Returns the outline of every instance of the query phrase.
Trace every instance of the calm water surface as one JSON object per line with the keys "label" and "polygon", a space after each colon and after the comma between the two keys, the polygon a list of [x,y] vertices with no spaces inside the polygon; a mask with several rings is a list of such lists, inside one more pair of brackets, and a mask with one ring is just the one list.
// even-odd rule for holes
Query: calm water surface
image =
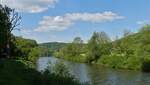
{"label": "calm water surface", "polygon": [[124,71],[111,69],[105,68],[98,66],[94,65],[90,65],[82,63],[78,63],[67,61],[60,59],[59,59],[52,57],[41,57],[40,59],[39,57],[37,69],[40,71],[46,69],[49,64],[49,62],[54,63],[57,61],[58,62],[63,61],[69,69],[70,73],[71,73],[82,82],[92,82],[93,85],[150,85],[150,73],[145,73],[133,71]]}

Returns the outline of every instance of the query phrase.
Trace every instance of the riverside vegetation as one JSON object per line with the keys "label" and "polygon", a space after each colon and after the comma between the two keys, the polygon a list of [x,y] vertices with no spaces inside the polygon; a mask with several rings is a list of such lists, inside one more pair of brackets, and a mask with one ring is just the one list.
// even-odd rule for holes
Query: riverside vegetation
{"label": "riverside vegetation", "polygon": [[[67,70],[64,65],[61,64],[61,66],[59,63],[54,66],[54,70],[50,70],[48,69],[42,72],[38,72],[36,69],[36,61],[38,58],[39,57],[43,56],[47,56],[51,55],[52,51],[51,49],[41,46],[38,45],[35,40],[26,39],[19,37],[14,36],[11,32],[16,29],[16,28],[19,24],[19,22],[21,18],[18,13],[14,10],[5,6],[0,5],[0,85],[83,85],[85,84],[82,84],[70,74]],[[89,84],[87,84],[84,85],[88,85]]]}
{"label": "riverside vegetation", "polygon": [[54,53],[54,54],[56,57],[65,59],[77,62],[83,62],[93,64],[97,64],[113,68],[118,69],[138,70],[149,72],[150,72],[150,25],[144,25],[137,33],[133,33],[128,30],[125,30],[124,33],[124,37],[111,41],[111,40],[108,35],[104,32],[94,32],[91,38],[88,42],[87,44],[84,44],[82,39],[80,37],[76,37],[73,41],[74,42],[70,43]]}
{"label": "riverside vegetation", "polygon": [[29,39],[25,39],[21,37],[14,36],[11,32],[16,29],[16,28],[19,24],[20,18],[19,14],[14,11],[16,10],[13,10],[5,6],[0,5],[0,76],[0,85],[83,85],[68,72],[66,68],[63,64],[59,64],[55,66],[53,71],[48,69],[42,72],[38,72],[36,69],[36,62],[39,57],[44,56],[50,56],[50,55],[68,60],[79,62],[83,62],[93,64],[98,64],[113,68],[119,69],[123,69],[140,70],[149,72],[150,70],[150,25],[146,25],[143,27],[141,29],[138,33],[131,33],[130,31],[126,30],[123,38],[117,39],[113,41],[111,41],[111,40],[105,32],[94,32],[90,40],[85,44],[81,38],[80,37],[76,37],[73,41],[72,43],[52,43],[50,46],[48,43],[44,44],[39,44],[34,40]]}

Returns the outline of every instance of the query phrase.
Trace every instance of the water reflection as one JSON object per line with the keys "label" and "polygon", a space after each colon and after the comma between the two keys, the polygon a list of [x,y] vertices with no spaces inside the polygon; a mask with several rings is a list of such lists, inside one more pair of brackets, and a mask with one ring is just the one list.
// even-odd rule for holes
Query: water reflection
{"label": "water reflection", "polygon": [[94,65],[90,65],[82,63],[77,63],[66,61],[59,59],[51,57],[43,57],[38,60],[38,68],[37,68],[40,72],[40,70],[44,70],[48,65],[49,61],[52,63],[55,63],[56,61],[60,62],[58,61],[64,61],[64,62],[67,66],[70,72],[77,78],[82,82],[86,82],[87,81],[92,82],[93,85],[150,85],[150,74],[148,73],[143,73],[134,71],[130,71],[116,70],[106,68]]}
{"label": "water reflection", "polygon": [[[89,76],[88,78],[88,74],[87,70],[88,72],[87,67],[85,64],[79,63],[81,64],[70,62],[65,62],[65,63],[68,67],[70,72],[74,75],[75,75],[76,79],[77,78],[82,82],[86,82],[90,81]],[[81,70],[81,68],[82,68],[82,69]]]}

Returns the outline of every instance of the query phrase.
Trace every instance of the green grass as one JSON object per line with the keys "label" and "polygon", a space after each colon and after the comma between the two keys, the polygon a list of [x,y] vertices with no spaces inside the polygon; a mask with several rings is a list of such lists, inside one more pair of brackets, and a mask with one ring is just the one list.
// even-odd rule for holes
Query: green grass
{"label": "green grass", "polygon": [[46,71],[42,73],[35,70],[36,69],[30,68],[21,61],[15,60],[0,60],[0,85],[88,85],[86,84],[81,84],[79,81],[72,77],[68,76],[63,76],[55,74],[56,73],[51,73],[51,72],[46,70]]}

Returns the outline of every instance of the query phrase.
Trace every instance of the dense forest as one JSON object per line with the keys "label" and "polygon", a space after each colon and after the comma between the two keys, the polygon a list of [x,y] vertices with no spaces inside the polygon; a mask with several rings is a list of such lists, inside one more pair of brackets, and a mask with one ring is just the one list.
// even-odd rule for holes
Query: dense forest
{"label": "dense forest", "polygon": [[74,76],[70,74],[66,68],[62,63],[58,63],[52,68],[54,68],[53,72],[51,69],[48,68],[44,70],[46,71],[41,72],[37,71],[36,68],[36,63],[37,59],[41,56],[50,56],[52,53],[51,49],[38,45],[36,41],[34,40],[21,38],[21,37],[14,36],[12,33],[13,30],[18,30],[17,27],[20,23],[20,19],[21,19],[20,15],[13,9],[9,8],[6,6],[4,6],[0,5],[0,85],[89,85],[87,84],[81,84]]}
{"label": "dense forest", "polygon": [[104,32],[94,32],[90,40],[85,44],[81,38],[80,37],[76,37],[73,41],[74,42],[70,43],[66,46],[60,49],[59,51],[55,52],[55,56],[61,58],[73,61],[79,62],[83,62],[93,64],[98,64],[109,67],[119,69],[139,70],[146,71],[150,71],[150,25],[144,25],[137,33],[133,33],[128,30],[125,30],[124,33],[124,37],[112,41],[108,35]]}

